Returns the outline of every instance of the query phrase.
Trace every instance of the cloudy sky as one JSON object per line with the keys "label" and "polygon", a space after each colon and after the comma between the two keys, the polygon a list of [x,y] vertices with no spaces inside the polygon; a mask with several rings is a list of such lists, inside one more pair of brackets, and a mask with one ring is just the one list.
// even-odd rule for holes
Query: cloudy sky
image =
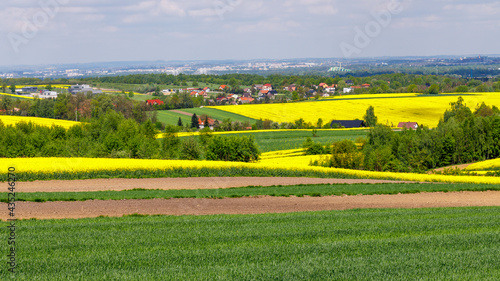
{"label": "cloudy sky", "polygon": [[500,2],[495,0],[287,0],[113,0],[0,0],[0,65],[152,60],[186,60],[331,57],[362,57],[379,56],[493,54],[500,54]]}

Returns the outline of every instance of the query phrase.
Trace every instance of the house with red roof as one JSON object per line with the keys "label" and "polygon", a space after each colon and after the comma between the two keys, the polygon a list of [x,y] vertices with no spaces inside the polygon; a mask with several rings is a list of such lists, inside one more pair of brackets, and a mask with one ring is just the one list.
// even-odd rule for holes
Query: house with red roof
{"label": "house with red roof", "polygon": [[224,90],[228,88],[228,86],[226,85],[221,85],[219,88],[219,90]]}
{"label": "house with red roof", "polygon": [[240,100],[242,104],[247,104],[253,102],[255,99],[251,97],[241,97]]}
{"label": "house with red roof", "polygon": [[415,129],[417,129],[419,126],[417,122],[399,122],[398,126],[396,127],[400,128]]}
{"label": "house with red roof", "polygon": [[207,124],[205,124],[205,121],[208,121],[208,127],[212,130],[214,129],[215,120],[211,118],[208,118],[208,120],[201,120],[201,118],[198,118],[199,128],[200,130],[206,127],[204,126],[207,126]]}
{"label": "house with red roof", "polygon": [[147,104],[150,105],[163,105],[164,103],[164,102],[158,99],[155,99],[151,100],[147,100]]}
{"label": "house with red roof", "polygon": [[273,89],[273,88],[271,84],[264,84],[262,88],[262,90],[268,90],[269,91]]}

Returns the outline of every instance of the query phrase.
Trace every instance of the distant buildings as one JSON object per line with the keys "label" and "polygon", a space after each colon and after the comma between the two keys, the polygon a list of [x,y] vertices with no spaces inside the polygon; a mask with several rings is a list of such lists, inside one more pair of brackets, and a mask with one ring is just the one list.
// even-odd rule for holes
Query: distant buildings
{"label": "distant buildings", "polygon": [[94,89],[89,86],[89,85],[84,84],[80,85],[78,84],[76,85],[72,85],[68,90],[69,93],[72,94],[83,93],[87,93],[91,92],[93,94],[100,94],[103,92],[100,90]]}

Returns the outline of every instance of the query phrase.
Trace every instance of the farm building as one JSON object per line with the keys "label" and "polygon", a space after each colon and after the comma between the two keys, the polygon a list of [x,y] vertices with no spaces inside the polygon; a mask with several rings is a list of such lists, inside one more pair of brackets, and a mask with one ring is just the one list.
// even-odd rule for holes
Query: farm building
{"label": "farm building", "polygon": [[362,120],[333,120],[331,123],[330,127],[334,128],[334,124],[338,124],[342,127],[347,128],[355,128],[366,127],[366,125],[364,121]]}
{"label": "farm building", "polygon": [[36,87],[24,87],[20,90],[23,92],[28,93],[37,92],[38,90],[38,88]]}
{"label": "farm building", "polygon": [[400,122],[397,127],[399,128],[416,129],[418,128],[418,123],[416,122]]}

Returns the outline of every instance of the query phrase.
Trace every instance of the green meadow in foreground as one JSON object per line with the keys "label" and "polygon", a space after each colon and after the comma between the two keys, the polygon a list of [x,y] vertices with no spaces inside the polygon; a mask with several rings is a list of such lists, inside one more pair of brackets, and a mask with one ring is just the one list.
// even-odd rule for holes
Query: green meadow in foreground
{"label": "green meadow in foreground", "polygon": [[[500,280],[498,257],[500,249],[500,207],[483,207],[478,208],[396,209],[379,209],[252,215],[176,216],[135,216],[70,220],[26,220],[17,222],[17,280],[418,280]],[[3,269],[0,273],[0,280],[9,280],[10,273]],[[0,240],[7,241],[7,231],[1,231]]]}
{"label": "green meadow in foreground", "polygon": [[[303,196],[358,195],[411,193],[426,192],[478,191],[495,190],[500,190],[500,185],[472,184],[405,184],[392,183],[388,184],[331,184],[309,185],[275,186],[268,187],[254,186],[236,188],[218,189],[174,190],[156,190],[138,189],[119,191],[75,192],[47,192],[25,193],[18,193],[16,201],[33,201],[37,202],[54,201],[82,201],[95,199],[100,200],[143,199],[163,198],[167,199],[172,198],[230,198],[256,196],[262,195],[277,196]],[[0,193],[0,201],[7,202],[7,193]]]}

